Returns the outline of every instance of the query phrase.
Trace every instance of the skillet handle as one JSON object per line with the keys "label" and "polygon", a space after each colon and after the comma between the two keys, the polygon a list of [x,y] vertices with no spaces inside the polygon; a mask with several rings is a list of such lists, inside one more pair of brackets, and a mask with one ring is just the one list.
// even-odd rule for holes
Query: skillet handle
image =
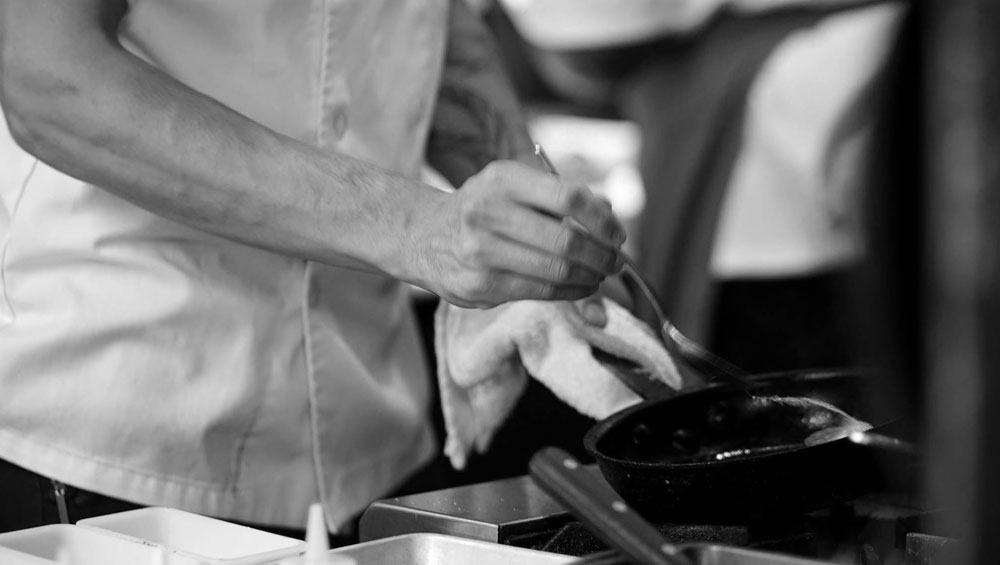
{"label": "skillet handle", "polygon": [[691,565],[691,561],[676,547],[668,543],[660,533],[620,499],[607,485],[595,480],[577,460],[561,449],[550,447],[541,450],[532,457],[529,466],[531,475],[541,488],[559,502],[568,507],[572,514],[612,546],[629,556],[636,563],[642,565]]}

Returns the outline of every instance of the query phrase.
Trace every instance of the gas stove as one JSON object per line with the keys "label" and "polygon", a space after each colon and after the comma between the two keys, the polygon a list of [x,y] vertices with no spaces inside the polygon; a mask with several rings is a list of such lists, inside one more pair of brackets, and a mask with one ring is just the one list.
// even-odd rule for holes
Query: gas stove
{"label": "gas stove", "polygon": [[[760,550],[827,563],[874,565],[935,565],[949,563],[956,541],[944,532],[930,531],[936,513],[925,508],[911,497],[899,493],[879,492],[821,511],[765,523],[735,524],[655,524],[667,539],[677,545],[691,544]],[[529,476],[513,478],[377,501],[368,508],[361,519],[359,533],[361,542],[411,533],[438,533],[573,556],[593,556],[596,562],[615,562],[608,546],[535,485]],[[587,469],[601,480],[600,471],[593,465]],[[727,563],[739,564],[744,561],[729,559]]]}

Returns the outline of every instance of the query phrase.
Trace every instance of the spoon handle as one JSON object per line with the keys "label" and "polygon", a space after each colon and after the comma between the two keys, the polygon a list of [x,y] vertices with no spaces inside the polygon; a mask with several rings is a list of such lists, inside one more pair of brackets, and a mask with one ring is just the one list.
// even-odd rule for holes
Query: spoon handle
{"label": "spoon handle", "polygon": [[916,444],[890,436],[870,431],[856,431],[848,435],[849,440],[855,444],[895,453],[911,456],[920,456],[921,450]]}

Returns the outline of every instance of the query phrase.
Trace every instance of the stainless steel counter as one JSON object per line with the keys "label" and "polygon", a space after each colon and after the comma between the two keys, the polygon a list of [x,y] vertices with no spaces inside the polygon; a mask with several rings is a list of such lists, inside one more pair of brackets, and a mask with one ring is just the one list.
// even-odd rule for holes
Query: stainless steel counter
{"label": "stainless steel counter", "polygon": [[[527,475],[513,478],[376,501],[366,510],[361,519],[359,533],[361,542],[410,533],[438,533],[498,543],[519,545],[511,541],[521,536],[558,528],[572,519],[565,509],[538,488]],[[596,466],[589,466],[592,473],[600,474]]]}

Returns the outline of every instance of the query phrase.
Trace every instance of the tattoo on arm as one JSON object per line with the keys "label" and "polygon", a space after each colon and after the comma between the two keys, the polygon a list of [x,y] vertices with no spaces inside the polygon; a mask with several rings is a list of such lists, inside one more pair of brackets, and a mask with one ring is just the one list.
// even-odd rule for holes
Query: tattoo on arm
{"label": "tattoo on arm", "polygon": [[457,187],[493,160],[511,159],[530,153],[530,141],[516,96],[506,79],[490,32],[479,18],[464,6],[464,0],[457,0],[453,7],[447,56],[427,150],[429,162]]}

